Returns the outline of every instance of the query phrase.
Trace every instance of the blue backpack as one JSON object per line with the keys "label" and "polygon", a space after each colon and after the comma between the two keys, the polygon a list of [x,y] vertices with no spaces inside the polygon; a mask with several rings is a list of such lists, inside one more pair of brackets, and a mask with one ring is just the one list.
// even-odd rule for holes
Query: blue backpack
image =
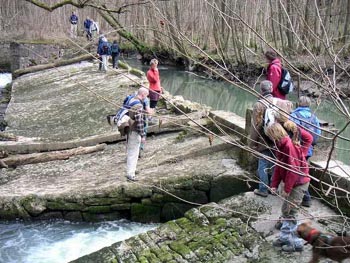
{"label": "blue backpack", "polygon": [[110,51],[110,46],[108,42],[103,42],[102,44],[102,48],[103,54],[108,55],[109,55]]}
{"label": "blue backpack", "polygon": [[134,100],[134,101],[130,103],[131,99],[135,97],[135,94],[131,94],[126,97],[123,102],[123,106],[117,111],[116,115],[115,122],[117,122],[125,115],[129,115],[128,111],[134,106],[138,104],[141,104],[141,101],[139,100]]}
{"label": "blue backpack", "polygon": [[111,48],[111,52],[114,53],[119,53],[119,48],[118,44],[112,44]]}
{"label": "blue backpack", "polygon": [[319,138],[319,134],[318,133],[319,129],[317,126],[317,120],[316,122],[317,117],[313,114],[308,118],[303,117],[299,112],[294,112],[294,113],[299,120],[298,121],[300,122],[300,126],[304,127],[307,131],[310,131],[310,134],[313,136],[313,140],[312,145],[316,145]]}

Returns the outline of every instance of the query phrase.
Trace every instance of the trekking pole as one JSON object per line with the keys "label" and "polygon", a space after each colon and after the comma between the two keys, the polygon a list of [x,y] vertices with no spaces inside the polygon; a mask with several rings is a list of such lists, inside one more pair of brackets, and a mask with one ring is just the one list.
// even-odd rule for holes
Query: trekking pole
{"label": "trekking pole", "polygon": [[298,75],[298,90],[297,94],[298,100],[299,102],[300,95],[300,91],[301,85],[300,87],[301,79],[299,72]]}

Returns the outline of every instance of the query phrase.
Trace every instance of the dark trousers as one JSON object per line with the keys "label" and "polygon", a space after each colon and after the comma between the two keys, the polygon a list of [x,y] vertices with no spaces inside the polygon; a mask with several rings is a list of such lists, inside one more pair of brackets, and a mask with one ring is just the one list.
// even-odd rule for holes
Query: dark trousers
{"label": "dark trousers", "polygon": [[[311,196],[309,190],[307,190],[304,195],[303,197],[303,201],[308,202],[306,201],[311,201]],[[306,159],[308,161],[310,157],[311,156],[307,156]],[[310,183],[311,185],[311,182]]]}
{"label": "dark trousers", "polygon": [[98,59],[99,59],[99,69],[101,72],[102,68],[102,58],[100,55]]}
{"label": "dark trousers", "polygon": [[111,54],[112,58],[112,62],[113,68],[118,68],[118,63],[119,53],[113,53]]}
{"label": "dark trousers", "polygon": [[154,109],[155,108],[156,108],[158,101],[157,99],[157,101],[151,100],[150,101],[150,108]]}

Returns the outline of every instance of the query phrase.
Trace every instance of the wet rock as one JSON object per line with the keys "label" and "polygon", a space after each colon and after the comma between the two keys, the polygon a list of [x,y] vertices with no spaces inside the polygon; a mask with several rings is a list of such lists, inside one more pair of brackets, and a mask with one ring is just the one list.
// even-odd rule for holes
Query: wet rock
{"label": "wet rock", "polygon": [[28,213],[32,216],[37,216],[46,210],[46,201],[42,199],[35,196],[29,196],[28,198],[23,200],[22,203],[23,206]]}
{"label": "wet rock", "polygon": [[161,209],[159,206],[151,205],[146,205],[137,203],[133,203],[132,205],[131,203],[131,211],[130,209],[131,215],[131,220],[137,222],[141,222],[145,223],[152,222],[156,223],[160,222],[160,217]]}
{"label": "wet rock", "polygon": [[64,219],[72,222],[81,222],[83,219],[82,214],[79,212],[67,212],[66,214],[65,212]]}

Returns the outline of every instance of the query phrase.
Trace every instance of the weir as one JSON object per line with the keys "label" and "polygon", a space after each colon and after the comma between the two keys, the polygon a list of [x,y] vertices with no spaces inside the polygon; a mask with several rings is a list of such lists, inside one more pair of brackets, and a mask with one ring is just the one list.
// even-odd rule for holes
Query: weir
{"label": "weir", "polygon": [[[250,182],[254,181],[254,161],[242,149],[245,139],[248,120],[230,112],[212,111],[207,107],[187,101],[179,97],[167,95],[167,102],[159,114],[157,124],[150,127],[150,132],[144,156],[139,160],[137,177],[141,180],[136,183],[127,182],[125,176],[125,146],[121,137],[106,123],[105,116],[115,111],[115,106],[91,95],[90,88],[109,98],[120,100],[135,89],[130,86],[130,79],[140,82],[144,81],[143,77],[130,75],[126,70],[105,74],[97,73],[97,64],[83,63],[29,74],[16,79],[13,85],[13,95],[6,114],[7,132],[19,135],[17,142],[0,142],[0,148],[11,155],[27,153],[63,150],[94,145],[106,142],[120,142],[101,146],[102,151],[44,163],[20,165],[13,169],[2,169],[0,192],[0,218],[11,220],[17,218],[30,220],[58,218],[74,221],[94,221],[126,218],[141,222],[165,222],[172,220],[153,232],[115,244],[76,262],[138,262],[197,262],[205,260],[228,262],[238,260],[264,258],[264,250],[257,247],[263,246],[274,255],[270,244],[263,241],[258,233],[260,228],[246,223],[259,219],[246,217],[252,211],[257,211],[255,217],[268,214],[273,218],[265,219],[272,223],[278,212],[272,208],[279,208],[278,198],[270,196],[265,202],[249,193],[223,201],[223,206],[217,207],[216,203],[223,199],[246,191]],[[205,128],[216,129],[219,127],[231,133],[211,138]],[[174,109],[174,105],[189,116],[180,115]],[[316,201],[325,213],[335,215]],[[325,167],[325,163],[313,162],[315,166]],[[203,126],[198,128],[188,117]],[[205,206],[189,210],[201,204]],[[265,255],[266,261],[272,255]],[[264,232],[269,226],[263,226]],[[265,234],[270,238],[275,235]],[[81,83],[88,88],[81,87]]]}

